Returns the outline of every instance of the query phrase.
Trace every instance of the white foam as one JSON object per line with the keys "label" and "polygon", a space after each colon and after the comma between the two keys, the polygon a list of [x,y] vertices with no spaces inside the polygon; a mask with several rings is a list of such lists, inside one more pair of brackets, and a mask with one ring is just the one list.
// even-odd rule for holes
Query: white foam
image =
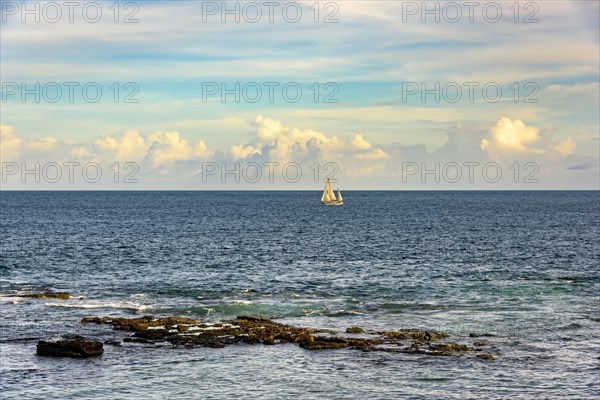
{"label": "white foam", "polygon": [[203,329],[197,326],[189,326],[187,330],[185,331],[195,331]]}
{"label": "white foam", "polygon": [[102,308],[125,309],[134,309],[140,312],[152,307],[151,306],[129,301],[121,302],[115,302],[87,299],[84,300],[80,299],[75,299],[68,302],[62,301],[56,301],[43,303],[47,306],[52,307],[74,308],[93,309]]}
{"label": "white foam", "polygon": [[204,328],[199,328],[202,330],[218,330],[222,328],[220,327],[211,326]]}
{"label": "white foam", "polygon": [[0,296],[0,302],[9,302],[13,304],[22,304],[24,303],[23,299],[9,296]]}

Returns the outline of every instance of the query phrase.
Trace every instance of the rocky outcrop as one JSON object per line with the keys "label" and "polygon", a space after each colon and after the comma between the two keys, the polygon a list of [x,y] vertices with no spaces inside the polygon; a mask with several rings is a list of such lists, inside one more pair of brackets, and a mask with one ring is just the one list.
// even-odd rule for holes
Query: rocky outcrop
{"label": "rocky outcrop", "polygon": [[181,317],[156,318],[152,316],[142,316],[144,317],[128,319],[127,318],[95,317],[87,317],[82,319],[81,323],[111,324],[114,328],[127,331],[139,332],[151,328],[161,326],[170,326],[182,324],[198,324],[199,322],[191,318]]}
{"label": "rocky outcrop", "polygon": [[55,341],[39,341],[37,345],[37,354],[41,356],[63,357],[84,358],[102,355],[103,353],[103,342],[90,340],[79,336],[75,336]]}
{"label": "rocky outcrop", "polygon": [[47,291],[47,292],[18,295],[17,297],[28,298],[49,298],[54,299],[67,300],[71,298],[72,297],[69,293],[63,292],[55,292]]}
{"label": "rocky outcrop", "polygon": [[[203,347],[220,348],[237,343],[242,343],[272,345],[288,343],[296,343],[302,348],[313,351],[341,349],[345,348],[365,351],[378,351],[412,353],[431,355],[457,355],[469,352],[482,351],[457,343],[432,343],[448,337],[445,333],[433,331],[424,331],[416,329],[404,329],[378,332],[368,331],[358,327],[351,327],[345,330],[347,334],[362,333],[361,337],[341,334],[333,331],[305,328],[279,323],[270,319],[253,316],[239,316],[232,320],[227,320],[216,323],[204,322],[185,317],[175,317],[157,318],[150,315],[138,318],[87,317],[82,319],[81,323],[109,324],[115,329],[132,333],[122,341],[151,344],[162,342],[171,344],[176,347]],[[493,359],[482,353],[480,358]]]}

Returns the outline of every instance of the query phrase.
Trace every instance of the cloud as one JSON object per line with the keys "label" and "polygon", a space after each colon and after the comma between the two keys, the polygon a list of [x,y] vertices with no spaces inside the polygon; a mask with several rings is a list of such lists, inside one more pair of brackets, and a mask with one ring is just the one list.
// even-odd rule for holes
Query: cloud
{"label": "cloud", "polygon": [[353,147],[359,150],[366,150],[370,148],[371,144],[365,140],[362,134],[357,134],[352,142]]}
{"label": "cloud", "polygon": [[526,126],[524,122],[518,119],[512,120],[506,117],[502,117],[490,130],[492,134],[493,140],[483,139],[481,143],[482,150],[495,146],[499,148],[519,152],[523,152],[527,151],[527,145],[539,140],[539,128]]}
{"label": "cloud", "polygon": [[178,132],[158,132],[148,136],[148,142],[151,144],[147,155],[154,165],[158,165],[169,164],[177,161],[190,159],[193,154],[192,148],[187,141],[181,138]]}
{"label": "cloud", "polygon": [[0,125],[0,161],[5,162],[18,161],[24,157],[32,156],[39,160],[41,159],[54,158],[62,159],[71,146],[72,141],[61,141],[52,137],[37,137],[30,139],[21,138],[15,131],[13,127],[6,125]]}
{"label": "cloud", "polygon": [[150,166],[158,168],[181,161],[207,159],[213,154],[203,140],[199,140],[194,144],[183,138],[176,131],[168,132],[158,131],[144,136],[136,131],[128,130],[119,136],[106,135],[96,140],[92,143],[80,143],[70,140],[61,140],[51,137],[41,137],[30,139],[25,139],[19,136],[12,127],[3,124],[0,128],[1,140],[0,145],[2,161],[70,161],[74,159],[78,161],[91,161],[108,163],[129,161],[134,162],[149,162]]}
{"label": "cloud", "polygon": [[565,169],[570,170],[588,170],[593,168],[597,168],[598,164],[597,162],[584,162],[586,163],[577,164],[569,166]]}
{"label": "cloud", "polygon": [[513,156],[520,154],[530,157],[533,155],[543,155],[552,158],[567,156],[575,153],[577,146],[575,142],[570,136],[560,140],[552,141],[552,130],[548,130],[544,132],[538,127],[526,125],[522,120],[516,119],[512,120],[506,117],[502,117],[489,130],[491,134],[481,139],[480,148],[495,159]]}
{"label": "cloud", "polygon": [[303,160],[317,158],[318,154],[324,157],[335,157],[342,152],[347,145],[334,136],[330,136],[312,129],[300,129],[286,126],[280,121],[258,115],[253,123],[256,128],[256,137],[251,143],[242,143],[231,147],[230,152],[234,159],[241,159],[258,156],[266,160],[274,160],[280,162]]}
{"label": "cloud", "polygon": [[570,138],[572,137],[567,137],[567,138],[553,145],[552,148],[562,155],[569,155],[574,153],[576,149],[576,143]]}
{"label": "cloud", "polygon": [[[189,160],[195,158],[208,158],[211,153],[204,141],[200,140],[193,146],[186,140],[182,138],[178,132],[165,132],[159,131],[148,135],[144,138],[139,132],[133,131],[125,131],[121,137],[106,136],[100,139],[95,142],[95,151],[87,154],[95,154],[99,156],[103,159],[111,159],[117,161],[130,161],[139,162],[145,160],[149,160],[152,166],[168,165],[180,161]],[[79,154],[86,154],[83,148],[78,150]]]}
{"label": "cloud", "polygon": [[355,157],[356,158],[360,160],[385,160],[389,158],[389,155],[383,150],[379,148],[376,148],[371,151],[356,154]]}
{"label": "cloud", "polygon": [[432,171],[436,164],[450,163],[459,164],[470,162],[480,165],[493,161],[511,165],[515,162],[533,162],[546,166],[545,171],[590,170],[598,163],[595,159],[583,159],[576,154],[577,146],[571,136],[552,141],[552,130],[528,125],[522,120],[503,117],[491,125],[455,125],[443,131],[447,137],[445,144],[429,152],[424,144],[406,145],[397,142],[376,144],[370,142],[364,134],[358,132],[349,137],[339,137],[307,127],[291,127],[278,120],[260,115],[248,123],[256,129],[250,141],[231,146],[227,151],[211,150],[202,139],[191,140],[176,131],[155,131],[146,135],[134,130],[128,130],[119,135],[105,135],[89,144],[46,137],[27,139],[20,137],[11,126],[1,125],[1,141],[2,160],[11,161],[44,160],[60,162],[65,160],[82,162],[93,161],[109,165],[115,162],[133,161],[139,163],[147,176],[170,181],[184,182],[201,174],[203,162],[225,163],[230,171],[233,167],[230,163],[254,162],[258,163],[275,162],[282,166],[289,161],[302,164],[305,173],[312,174],[308,169],[317,164],[321,170],[329,163],[335,163],[338,178],[349,184],[353,181],[360,186],[376,188],[383,184],[398,184],[404,176],[403,166],[406,162]]}
{"label": "cloud", "polygon": [[385,161],[389,159],[389,155],[380,147],[371,145],[362,134],[356,134],[351,141],[344,140],[332,135],[328,135],[310,128],[304,128],[288,127],[280,121],[258,115],[254,122],[256,129],[256,138],[251,142],[230,147],[230,154],[234,160],[249,159],[256,161],[273,161],[283,163],[292,161],[308,163],[319,162],[323,163],[334,162],[347,174],[365,176],[383,170],[385,166]]}
{"label": "cloud", "polygon": [[97,140],[94,145],[102,152],[110,154],[115,161],[141,161],[147,153],[148,147],[144,138],[137,131],[126,131],[119,139],[111,136],[107,136]]}
{"label": "cloud", "polygon": [[0,125],[0,159],[4,162],[13,161],[19,158],[19,150],[23,142],[23,140],[17,136],[12,127],[5,125]]}
{"label": "cloud", "polygon": [[234,160],[243,159],[251,156],[255,154],[261,154],[261,145],[256,148],[250,145],[245,145],[241,144],[237,145],[231,147],[230,152]]}

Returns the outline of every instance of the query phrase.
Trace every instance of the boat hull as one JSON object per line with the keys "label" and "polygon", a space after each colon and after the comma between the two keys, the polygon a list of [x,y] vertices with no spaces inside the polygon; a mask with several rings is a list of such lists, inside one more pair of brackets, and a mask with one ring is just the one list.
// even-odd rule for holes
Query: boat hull
{"label": "boat hull", "polygon": [[333,206],[338,205],[343,205],[343,201],[322,201],[321,204],[324,205],[329,205]]}

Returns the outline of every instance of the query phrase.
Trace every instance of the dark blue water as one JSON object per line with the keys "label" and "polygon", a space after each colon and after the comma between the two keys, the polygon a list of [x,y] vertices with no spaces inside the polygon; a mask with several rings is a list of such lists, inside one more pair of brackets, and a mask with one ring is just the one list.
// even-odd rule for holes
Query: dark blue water
{"label": "dark blue water", "polygon": [[[485,398],[595,398],[599,394],[600,357],[599,261],[600,199],[599,192],[347,192],[344,207],[321,207],[319,192],[1,192],[1,340],[2,398],[196,398]],[[109,328],[79,325],[82,316],[132,316],[146,315],[187,315],[199,319],[220,319],[242,314],[260,314],[304,326],[340,329],[356,324],[371,329],[414,327],[443,330],[456,342],[472,345],[471,331],[494,334],[491,350],[498,360],[485,361],[469,356],[442,357],[348,350],[309,352],[293,345],[186,349],[132,345],[106,347],[104,356],[91,360],[48,359],[35,356],[35,341],[69,332],[107,338],[114,334]],[[14,297],[24,290],[66,290],[76,297],[70,300],[28,299]]]}

